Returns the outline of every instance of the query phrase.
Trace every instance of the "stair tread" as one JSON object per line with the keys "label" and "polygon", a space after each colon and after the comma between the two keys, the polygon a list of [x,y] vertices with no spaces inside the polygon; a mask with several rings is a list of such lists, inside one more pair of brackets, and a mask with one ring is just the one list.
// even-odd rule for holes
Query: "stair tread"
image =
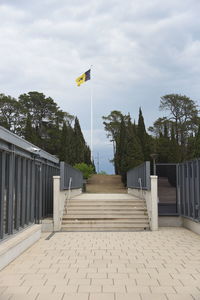
{"label": "stair tread", "polygon": [[64,214],[62,220],[62,231],[132,231],[143,231],[149,228],[149,221],[147,211],[146,202],[142,199],[134,198],[123,196],[125,199],[117,198],[116,194],[113,198],[109,198],[113,195],[106,196],[103,199],[95,195],[93,200],[90,195],[87,199],[87,195],[79,197],[75,197],[65,202],[64,209]]}

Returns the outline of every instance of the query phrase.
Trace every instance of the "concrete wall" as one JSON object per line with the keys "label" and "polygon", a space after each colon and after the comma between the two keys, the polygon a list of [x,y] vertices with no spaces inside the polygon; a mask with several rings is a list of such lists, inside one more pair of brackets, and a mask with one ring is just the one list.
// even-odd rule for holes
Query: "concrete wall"
{"label": "concrete wall", "polygon": [[0,244],[0,270],[4,268],[6,266],[22,253],[40,239],[41,233],[41,225],[32,225],[26,229],[17,233],[6,240],[3,240]]}
{"label": "concrete wall", "polygon": [[59,231],[61,228],[61,224],[64,210],[65,204],[66,201],[82,193],[82,189],[65,190],[61,190],[60,187],[60,176],[54,176],[53,179],[53,231]]}
{"label": "concrete wall", "polygon": [[161,216],[160,218],[159,216],[158,222],[160,227],[183,227],[190,230],[195,233],[200,235],[200,222],[196,222],[187,218],[179,216]]}
{"label": "concrete wall", "polygon": [[183,225],[183,218],[180,216],[160,216],[159,215],[158,220],[159,227],[182,227]]}
{"label": "concrete wall", "polygon": [[147,207],[148,214],[149,218],[150,228],[152,231],[158,230],[158,197],[157,180],[157,176],[150,176],[151,182],[151,190],[144,190],[134,189],[128,188],[128,193],[133,195],[139,198],[144,199],[145,199]]}

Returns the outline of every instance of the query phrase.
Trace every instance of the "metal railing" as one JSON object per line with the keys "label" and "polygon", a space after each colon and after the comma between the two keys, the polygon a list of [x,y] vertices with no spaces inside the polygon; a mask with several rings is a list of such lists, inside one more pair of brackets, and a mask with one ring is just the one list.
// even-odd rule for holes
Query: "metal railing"
{"label": "metal railing", "polygon": [[200,220],[200,159],[196,159],[191,161],[185,162],[178,165],[178,199],[179,209],[182,216],[186,217],[199,222]]}
{"label": "metal railing", "polygon": [[150,190],[150,162],[148,161],[134,168],[129,170],[127,173],[127,187],[129,188],[146,190]]}
{"label": "metal railing", "polygon": [[64,162],[61,162],[60,165],[60,175],[61,179],[60,184],[61,190],[78,189],[82,188],[83,186],[83,176],[82,172],[74,168],[70,165]]}
{"label": "metal railing", "polygon": [[0,126],[0,239],[1,239],[33,223],[39,223],[42,218],[50,216],[53,214],[53,175],[58,175],[60,171],[59,160],[54,156],[40,149],[34,145],[17,136],[4,128]]}

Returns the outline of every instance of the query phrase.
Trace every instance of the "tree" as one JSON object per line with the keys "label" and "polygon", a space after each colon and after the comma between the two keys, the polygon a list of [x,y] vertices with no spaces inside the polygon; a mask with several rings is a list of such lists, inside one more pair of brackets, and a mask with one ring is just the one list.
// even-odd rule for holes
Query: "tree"
{"label": "tree", "polygon": [[94,170],[92,165],[86,165],[88,164],[81,162],[83,163],[78,163],[74,165],[74,169],[75,168],[79,170],[83,173],[83,177],[84,179],[88,179],[93,173],[94,175]]}
{"label": "tree", "polygon": [[143,152],[142,149],[139,138],[138,139],[137,132],[137,128],[135,123],[133,124],[132,125],[131,120],[128,121],[127,130],[127,170],[137,166],[141,164],[144,160]]}
{"label": "tree", "polygon": [[199,123],[198,130],[198,131],[196,135],[194,145],[194,149],[193,156],[196,158],[200,158],[200,125]]}
{"label": "tree", "polygon": [[85,142],[81,129],[78,118],[76,116],[75,120],[74,129],[74,151],[76,154],[76,163],[80,163],[84,162],[85,156],[86,145]]}
{"label": "tree", "polygon": [[23,126],[23,124],[22,124],[24,120],[23,117],[23,108],[18,101],[14,98],[10,96],[7,96],[3,94],[0,94],[0,126],[2,126],[11,131],[17,134],[19,134],[21,133],[21,129]]}
{"label": "tree", "polygon": [[145,162],[146,160],[147,162],[150,158],[151,148],[151,139],[147,133],[146,130],[141,108],[139,110],[139,114],[137,130],[137,135],[140,141]]}
{"label": "tree", "polygon": [[160,110],[169,112],[167,119],[173,123],[175,132],[175,137],[177,142],[181,147],[181,160],[185,159],[187,155],[187,147],[188,139],[193,133],[197,131],[197,128],[199,120],[198,113],[197,104],[193,100],[188,97],[184,95],[174,94],[170,94],[162,97],[161,96]]}
{"label": "tree", "polygon": [[35,145],[45,150],[72,165],[78,162],[85,162],[92,165],[90,158],[90,149],[86,144],[82,133],[78,119],[76,118],[73,129],[72,124],[74,117],[68,113],[61,110],[51,97],[47,97],[42,93],[40,93],[35,91],[20,95],[18,100],[9,96],[5,96],[4,94],[0,94],[0,125],[8,129],[29,141]]}
{"label": "tree", "polygon": [[115,163],[117,170],[117,174],[119,174],[122,176],[122,180],[125,184],[126,180],[127,162],[127,132],[126,127],[123,116],[122,116],[120,125],[120,129],[118,141],[117,141],[115,158]]}
{"label": "tree", "polygon": [[120,111],[114,110],[108,116],[104,116],[102,117],[104,121],[103,123],[104,125],[105,131],[107,132],[107,136],[113,144],[113,148],[114,158],[113,160],[114,164],[115,174],[118,174],[118,167],[116,161],[116,150],[118,146],[117,144],[119,140],[120,129],[122,117],[125,123],[126,124],[128,120],[128,116],[127,115],[123,115]]}
{"label": "tree", "polygon": [[169,151],[169,155],[168,160],[170,163],[176,163],[180,162],[179,148],[180,148],[177,142],[175,136],[173,123],[171,126],[170,136],[171,134],[170,138],[169,149],[170,147]]}
{"label": "tree", "polygon": [[164,126],[164,135],[161,131],[160,136],[157,140],[157,151],[156,151],[158,155],[158,160],[159,162],[163,162],[167,163],[169,162],[170,144],[170,140],[168,134],[168,130],[166,124]]}

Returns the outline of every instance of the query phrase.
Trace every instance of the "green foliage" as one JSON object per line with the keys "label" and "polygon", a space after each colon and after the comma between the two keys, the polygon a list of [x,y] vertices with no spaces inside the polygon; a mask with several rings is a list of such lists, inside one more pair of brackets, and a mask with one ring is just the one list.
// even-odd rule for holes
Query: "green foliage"
{"label": "green foliage", "polygon": [[149,157],[152,146],[153,140],[147,133],[146,131],[141,109],[140,108],[139,115],[139,121],[138,125],[131,122],[131,118],[129,114],[125,115],[118,111],[112,111],[111,114],[106,117],[104,115],[103,119],[110,122],[104,122],[105,129],[108,133],[107,135],[114,144],[114,156],[113,160],[115,169],[115,174],[119,174],[122,176],[122,180],[126,185],[126,174],[129,169],[136,166],[140,164],[144,161],[145,157]]}
{"label": "green foliage", "polygon": [[113,150],[114,156],[113,163],[114,161],[115,174],[119,174],[118,166],[118,162],[117,158],[118,154],[117,153],[118,149],[118,144],[120,136],[120,130],[122,117],[125,123],[127,122],[129,117],[127,115],[123,115],[120,111],[113,110],[108,116],[104,116],[102,117],[104,121],[103,123],[104,125],[105,131],[107,132],[107,136],[113,144]]}
{"label": "green foliage", "polygon": [[169,94],[161,97],[160,110],[168,113],[168,115],[157,119],[154,123],[153,127],[150,128],[150,131],[155,135],[156,147],[156,151],[158,154],[158,162],[179,162],[196,157],[198,154],[198,148],[197,144],[198,128],[200,121],[198,114],[197,104],[192,100],[186,96],[175,94]]}
{"label": "green foliage", "polygon": [[84,139],[78,119],[68,113],[61,110],[51,97],[47,97],[42,93],[33,91],[26,94],[20,95],[18,100],[9,96],[5,96],[4,94],[0,94],[0,125],[24,138],[35,145],[60,158],[61,160],[73,165],[77,163],[84,162],[88,164],[92,164],[90,157],[90,150]]}
{"label": "green foliage", "polygon": [[107,173],[106,172],[101,170],[98,174],[103,175],[107,175]]}
{"label": "green foliage", "polygon": [[200,158],[200,125],[199,123],[198,131],[194,139],[192,140],[194,140],[193,155],[195,158]]}
{"label": "green foliage", "polygon": [[74,165],[74,169],[75,168],[79,170],[83,173],[83,177],[84,179],[88,179],[91,175],[95,173],[94,170],[93,166],[92,165],[88,165],[85,163],[78,163]]}
{"label": "green foliage", "polygon": [[138,124],[132,123],[129,115],[124,115],[119,111],[113,111],[107,116],[103,117],[105,129],[109,138],[113,142],[114,156],[112,161],[114,164],[115,170],[115,174],[120,174],[124,183],[126,182],[126,171],[140,164],[144,161],[151,160],[151,153],[157,153],[158,155],[157,162],[164,163],[177,163],[189,159],[200,157],[200,120],[196,103],[188,97],[176,94],[170,94],[161,97],[160,110],[166,112],[165,116],[159,117],[149,129],[151,135],[148,134],[146,130],[141,108],[139,110]]}

